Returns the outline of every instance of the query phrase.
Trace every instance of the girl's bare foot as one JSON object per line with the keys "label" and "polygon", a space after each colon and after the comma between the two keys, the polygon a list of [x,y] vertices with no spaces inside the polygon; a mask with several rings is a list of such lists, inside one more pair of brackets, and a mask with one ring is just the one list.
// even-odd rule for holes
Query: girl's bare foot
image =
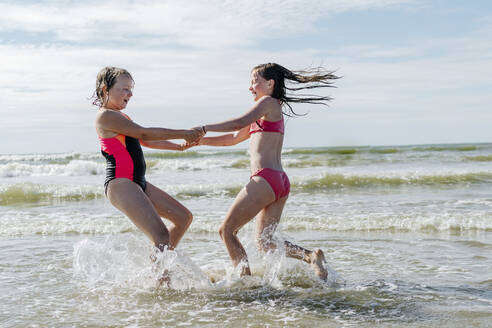
{"label": "girl's bare foot", "polygon": [[326,281],[328,273],[323,264],[324,263],[326,263],[325,256],[324,258],[324,254],[321,249],[317,249],[310,254],[310,264],[313,268],[315,272],[315,273],[321,280]]}
{"label": "girl's bare foot", "polygon": [[240,277],[247,276],[251,276],[251,273],[250,268],[248,264],[240,263]]}

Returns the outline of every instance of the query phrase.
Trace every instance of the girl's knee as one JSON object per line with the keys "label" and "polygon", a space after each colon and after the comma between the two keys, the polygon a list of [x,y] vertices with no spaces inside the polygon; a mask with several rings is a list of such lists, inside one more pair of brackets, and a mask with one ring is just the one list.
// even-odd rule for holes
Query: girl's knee
{"label": "girl's knee", "polygon": [[219,228],[219,234],[222,240],[227,237],[236,234],[236,230],[235,232],[231,227],[224,223],[223,222]]}
{"label": "girl's knee", "polygon": [[169,216],[169,213],[159,213],[160,216],[164,218],[170,219],[175,225],[181,228],[187,229],[191,224],[193,220],[193,215],[188,209],[184,209],[175,213],[171,216]]}
{"label": "girl's knee", "polygon": [[178,221],[180,226],[181,226],[186,229],[190,226],[193,220],[193,215],[190,211],[186,209],[181,213]]}
{"label": "girl's knee", "polygon": [[186,225],[187,229],[190,226],[193,220],[193,214],[189,211],[187,210],[185,215],[184,217],[184,221]]}
{"label": "girl's knee", "polygon": [[223,241],[224,239],[224,237],[226,233],[226,229],[224,225],[225,224],[221,224],[218,230],[220,236]]}

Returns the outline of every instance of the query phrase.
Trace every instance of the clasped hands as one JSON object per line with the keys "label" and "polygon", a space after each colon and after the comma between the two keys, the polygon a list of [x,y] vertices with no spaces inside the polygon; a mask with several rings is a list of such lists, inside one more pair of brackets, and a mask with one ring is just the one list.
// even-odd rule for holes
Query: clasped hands
{"label": "clasped hands", "polygon": [[206,133],[206,130],[204,126],[198,126],[200,127],[195,127],[189,130],[190,134],[185,137],[184,140],[187,141],[181,144],[180,145],[181,150],[185,150],[194,146],[199,145],[202,138]]}

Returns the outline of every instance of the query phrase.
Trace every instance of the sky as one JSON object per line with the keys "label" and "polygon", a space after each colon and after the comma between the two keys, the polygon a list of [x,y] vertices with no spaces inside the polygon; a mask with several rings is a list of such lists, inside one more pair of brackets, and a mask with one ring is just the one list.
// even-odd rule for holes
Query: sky
{"label": "sky", "polygon": [[132,0],[78,1],[64,0],[42,1],[0,1],[0,154],[29,153],[88,152],[100,149],[94,127],[96,109],[90,101],[98,71],[105,66],[123,67],[130,71],[135,80],[134,95],[125,111],[135,122],[148,127],[184,128],[221,121],[239,116],[254,104],[249,89],[251,68],[261,63],[275,62],[294,70],[322,66],[343,77],[335,83],[338,88],[322,89],[316,92],[334,97],[329,107],[295,103],[295,110],[308,115],[287,120],[284,147],[320,147],[492,142],[492,1],[418,0],[209,0],[138,1]]}

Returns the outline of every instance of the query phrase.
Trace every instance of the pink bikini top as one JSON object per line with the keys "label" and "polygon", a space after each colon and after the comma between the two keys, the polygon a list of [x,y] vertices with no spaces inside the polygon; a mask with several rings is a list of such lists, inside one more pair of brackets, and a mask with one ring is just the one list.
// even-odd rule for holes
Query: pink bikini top
{"label": "pink bikini top", "polygon": [[284,120],[282,116],[282,119],[277,121],[266,121],[262,119],[258,120],[250,125],[249,134],[255,133],[258,132],[277,132],[283,134],[284,134]]}

